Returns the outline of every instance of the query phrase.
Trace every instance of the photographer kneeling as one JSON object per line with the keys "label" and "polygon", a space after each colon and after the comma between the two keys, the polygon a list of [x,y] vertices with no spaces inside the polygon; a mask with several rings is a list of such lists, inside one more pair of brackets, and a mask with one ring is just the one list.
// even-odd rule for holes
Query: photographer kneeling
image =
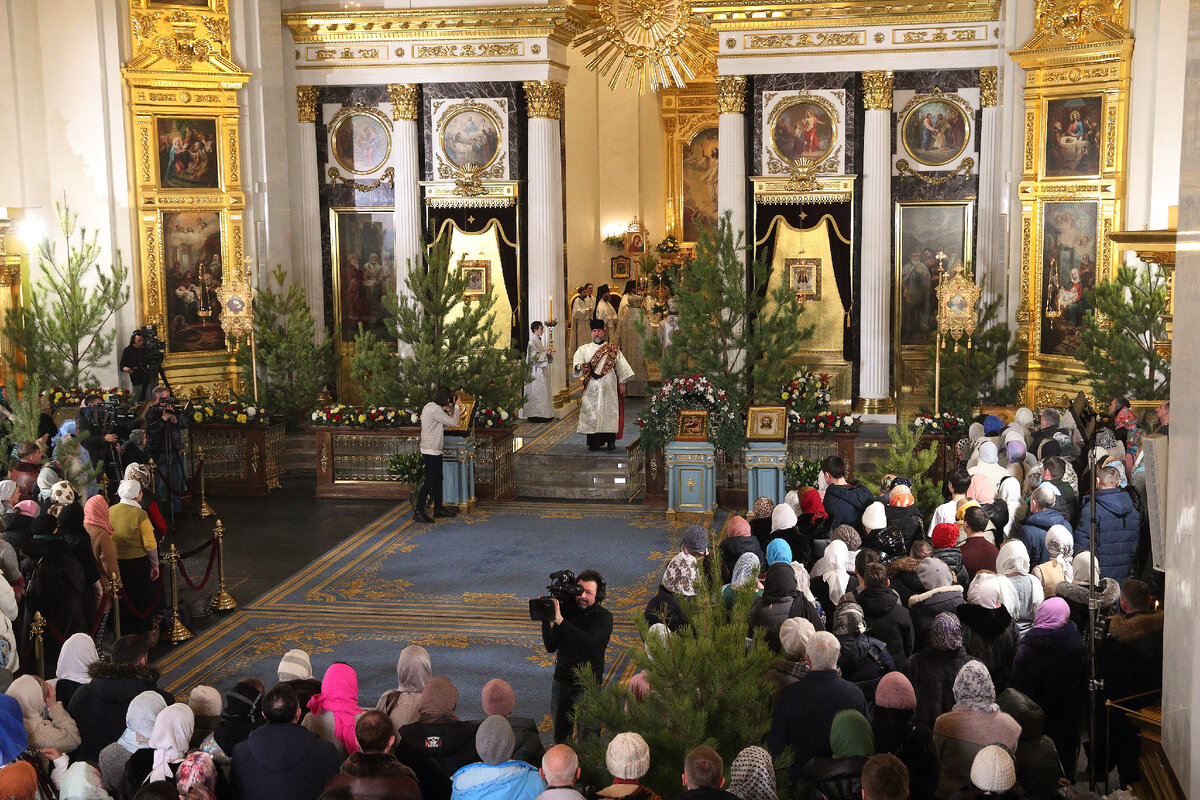
{"label": "photographer kneeling", "polygon": [[543,642],[548,652],[557,654],[552,687],[551,710],[554,722],[554,743],[563,743],[572,736],[573,727],[570,716],[576,701],[582,692],[582,687],[575,679],[576,666],[589,664],[597,681],[603,680],[605,655],[613,627],[613,614],[601,606],[606,594],[606,585],[600,574],[594,570],[584,570],[574,582],[578,593],[573,603],[568,601],[561,604],[557,596],[551,599],[554,611],[554,618],[542,621]]}

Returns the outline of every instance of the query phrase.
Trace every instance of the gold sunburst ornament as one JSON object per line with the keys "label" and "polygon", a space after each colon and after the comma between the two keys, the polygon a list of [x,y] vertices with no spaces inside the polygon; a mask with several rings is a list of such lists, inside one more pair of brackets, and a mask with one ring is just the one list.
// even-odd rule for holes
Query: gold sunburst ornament
{"label": "gold sunburst ornament", "polygon": [[701,74],[715,72],[716,34],[693,18],[690,4],[684,0],[598,0],[596,7],[596,16],[591,26],[577,37],[575,44],[582,47],[583,56],[593,56],[587,67],[609,78],[609,89],[615,89],[624,74],[626,89],[636,85],[642,94],[671,86],[684,88],[687,81]]}

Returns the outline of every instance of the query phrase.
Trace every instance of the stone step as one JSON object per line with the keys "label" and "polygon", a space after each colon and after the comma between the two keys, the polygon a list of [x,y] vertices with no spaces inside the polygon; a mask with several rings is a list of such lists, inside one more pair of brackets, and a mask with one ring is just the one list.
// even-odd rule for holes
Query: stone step
{"label": "stone step", "polygon": [[284,469],[286,473],[290,475],[307,474],[316,475],[317,470],[316,449],[316,436],[310,431],[298,431],[285,434],[285,446]]}
{"label": "stone step", "polygon": [[627,499],[627,471],[628,459],[623,455],[604,456],[578,455],[530,455],[517,452],[515,464],[517,495],[521,497],[623,501]]}

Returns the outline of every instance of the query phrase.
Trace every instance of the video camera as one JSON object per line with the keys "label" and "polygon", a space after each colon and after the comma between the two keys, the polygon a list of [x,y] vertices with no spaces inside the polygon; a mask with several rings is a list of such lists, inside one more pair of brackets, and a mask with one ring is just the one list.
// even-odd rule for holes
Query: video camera
{"label": "video camera", "polygon": [[547,587],[548,594],[529,600],[529,609],[530,619],[534,621],[552,621],[555,617],[555,612],[553,600],[558,599],[561,608],[568,606],[585,591],[574,574],[569,570],[562,570],[550,574],[551,583]]}
{"label": "video camera", "polygon": [[148,324],[134,331],[134,335],[142,335],[144,343],[141,349],[141,357],[142,365],[148,369],[154,369],[162,366],[166,345],[157,337],[157,324]]}
{"label": "video camera", "polygon": [[120,403],[116,398],[111,398],[103,403],[99,403],[89,406],[85,409],[93,426],[100,429],[106,434],[114,431],[119,425],[128,429],[135,426],[137,415],[137,407]]}

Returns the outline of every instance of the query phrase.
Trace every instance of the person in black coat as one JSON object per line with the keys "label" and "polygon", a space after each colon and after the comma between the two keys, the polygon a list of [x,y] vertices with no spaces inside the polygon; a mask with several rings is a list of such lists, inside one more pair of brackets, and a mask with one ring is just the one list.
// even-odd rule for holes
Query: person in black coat
{"label": "person in black coat", "polygon": [[908,485],[901,483],[894,483],[889,495],[889,499],[885,506],[885,511],[887,526],[897,529],[903,535],[906,547],[911,547],[915,540],[922,538],[925,530],[925,524],[919,508],[916,504],[914,495]]}
{"label": "person in black coat", "polygon": [[690,751],[684,759],[683,782],[687,790],[675,796],[675,800],[739,800],[736,796],[722,788],[725,783],[723,771],[723,761],[720,755],[710,747],[702,745]]}
{"label": "person in black coat", "polygon": [[937,558],[930,557],[918,562],[917,574],[924,591],[910,597],[908,603],[909,611],[913,624],[915,649],[920,650],[926,647],[930,628],[935,618],[942,613],[952,613],[965,602],[963,587],[956,584],[948,566]]}
{"label": "person in black coat", "polygon": [[929,557],[933,554],[933,548],[929,541],[923,538],[917,538],[909,548],[909,555],[893,560],[887,564],[891,588],[896,591],[905,607],[909,607],[909,600],[913,594],[920,594],[926,591],[918,573],[918,569],[922,560]]}
{"label": "person in black coat", "polygon": [[963,641],[966,652],[983,663],[987,668],[997,692],[1009,686],[1010,675],[1020,636],[1016,623],[1009,612],[1002,604],[1000,578],[993,573],[984,572],[977,575],[967,592],[967,602],[959,606],[955,611],[962,624]]}
{"label": "person in black coat", "polygon": [[862,525],[862,514],[875,499],[869,488],[857,481],[846,481],[846,466],[843,458],[836,456],[828,456],[822,461],[820,469],[828,485],[823,500],[825,509],[831,518],[833,527],[843,524],[851,525],[860,535],[865,532]]}
{"label": "person in black coat", "polygon": [[263,711],[267,724],[254,730],[247,739],[235,747],[230,778],[237,797],[261,800],[317,800],[326,785],[339,771],[341,759],[334,745],[320,740],[318,736],[299,725],[300,711],[296,695],[289,686],[275,686],[263,699]]}
{"label": "person in black coat", "polygon": [[779,635],[783,622],[792,617],[802,617],[811,622],[816,630],[823,630],[824,626],[815,607],[798,588],[794,570],[789,563],[780,562],[770,566],[765,574],[762,596],[756,599],[750,610],[749,621],[750,628],[763,627],[766,631],[766,642],[776,653],[781,651]]}
{"label": "person in black coat", "polygon": [[908,770],[910,798],[933,797],[939,777],[939,764],[931,729],[916,722],[916,696],[912,685],[902,672],[891,672],[884,676],[876,690],[872,724],[876,753],[889,753],[898,757]]}
{"label": "person in black coat", "polygon": [[726,529],[726,535],[718,548],[722,561],[722,577],[725,582],[729,582],[731,578],[733,569],[738,559],[747,552],[752,553],[758,557],[760,564],[765,563],[765,557],[763,549],[752,535],[750,523],[744,517],[736,516],[731,517]]}
{"label": "person in black coat", "polygon": [[1018,782],[1030,800],[1056,800],[1060,786],[1059,779],[1062,775],[1061,765],[1052,739],[1044,734],[1045,715],[1041,707],[1024,694],[1010,687],[997,697],[997,702],[1001,710],[1015,719],[1021,727],[1020,737],[1014,757]]}
{"label": "person in black coat", "polygon": [[917,697],[916,718],[918,723],[931,729],[938,716],[951,710],[954,705],[953,683],[961,667],[968,661],[972,660],[963,647],[961,623],[955,614],[943,613],[936,617],[929,631],[928,647],[916,653],[909,660],[905,673],[912,683]]}
{"label": "person in black coat", "polygon": [[1041,707],[1045,713],[1045,732],[1053,740],[1066,776],[1073,781],[1080,738],[1080,723],[1083,710],[1087,707],[1088,655],[1079,631],[1069,619],[1069,607],[1061,598],[1054,597],[1043,601],[1035,616],[1034,627],[1024,634],[1012,666],[1011,685]]}
{"label": "person in black coat", "polygon": [[686,624],[686,619],[679,604],[678,596],[694,596],[695,592],[694,584],[697,578],[697,560],[686,553],[680,552],[672,558],[665,570],[660,584],[656,593],[646,605],[643,615],[648,625],[663,622],[671,632],[675,632]]}
{"label": "person in black coat", "polygon": [[835,526],[832,518],[826,510],[820,492],[815,489],[807,489],[799,497],[800,511],[797,516],[797,528],[799,535],[809,543],[807,559],[799,562],[810,568],[817,558],[814,545],[818,541],[827,542],[831,537],[832,531]]}
{"label": "person in black coat", "polygon": [[830,739],[831,757],[814,757],[804,766],[804,778],[807,791],[805,797],[811,800],[860,800],[863,796],[861,781],[862,770],[868,759],[876,753],[871,726],[865,715],[853,710],[844,710],[837,713],[831,726]]}
{"label": "person in black coat", "polygon": [[831,631],[838,638],[840,649],[838,668],[843,678],[854,683],[861,690],[869,703],[873,702],[877,685],[883,676],[895,670],[895,665],[885,643],[868,631],[861,606],[852,601],[844,601],[837,606],[831,624]]}
{"label": "person in black coat", "polygon": [[866,565],[862,574],[864,586],[857,593],[858,603],[862,606],[868,628],[886,644],[897,668],[903,669],[914,648],[914,630],[909,612],[901,605],[899,595],[890,589],[886,567],[883,563],[875,562]]}

